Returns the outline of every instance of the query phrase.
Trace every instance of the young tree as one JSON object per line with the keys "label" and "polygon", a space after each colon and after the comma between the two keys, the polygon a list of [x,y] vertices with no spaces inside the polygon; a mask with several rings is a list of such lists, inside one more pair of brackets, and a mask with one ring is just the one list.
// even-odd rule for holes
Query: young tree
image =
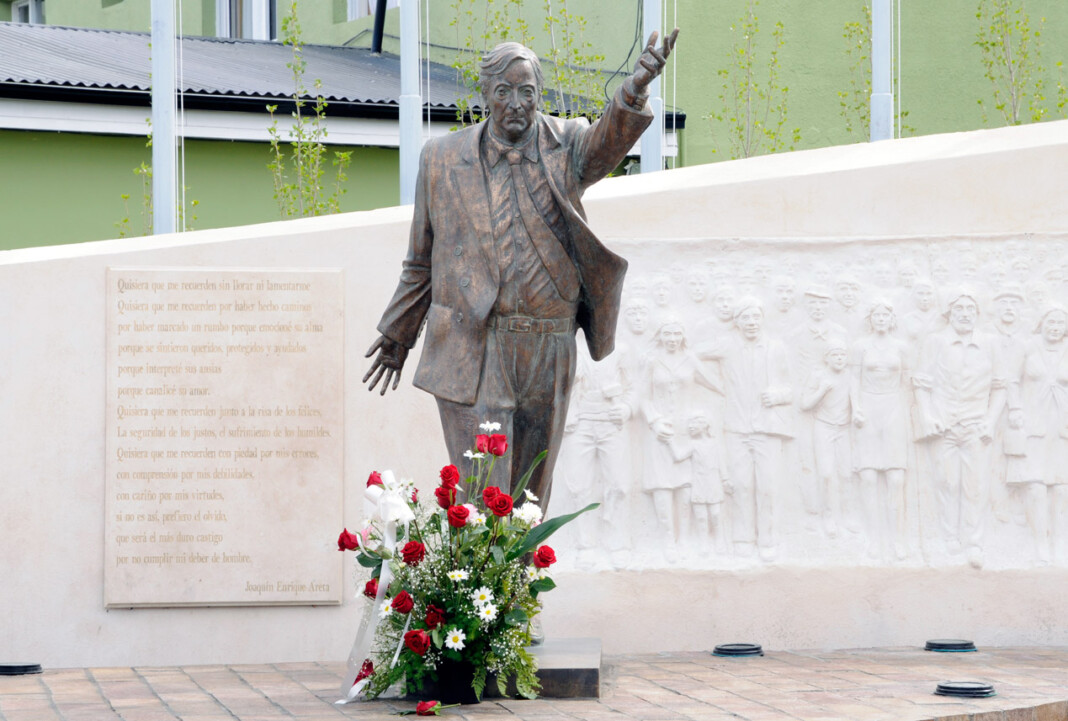
{"label": "young tree", "polygon": [[292,0],[289,12],[282,18],[281,33],[283,44],[292,47],[292,60],[286,65],[291,69],[294,83],[293,102],[293,126],[289,133],[290,153],[287,157],[275,114],[278,105],[266,106],[273,122],[269,128],[272,159],[268,166],[274,181],[274,195],[282,218],[315,216],[340,212],[340,198],[345,193],[346,169],[351,161],[351,152],[335,151],[332,163],[335,169],[332,183],[328,188],[325,184],[327,151],[323,143],[328,133],[324,123],[327,103],[321,92],[321,81],[316,79],[313,84],[315,99],[310,112],[306,112],[308,91],[304,83],[306,63],[303,57],[303,39],[297,12],[297,0]]}
{"label": "young tree", "polygon": [[781,21],[776,22],[771,34],[771,48],[765,56],[760,54],[758,39],[760,35],[759,21],[756,12],[757,0],[747,0],[745,12],[739,20],[730,26],[731,31],[737,38],[731,49],[730,64],[717,72],[724,82],[719,97],[725,110],[712,112],[706,117],[718,124],[726,124],[727,145],[732,158],[744,158],[780,151],[800,141],[800,128],[786,130],[788,87],[781,84],[779,79],[780,53],[785,43],[784,25]]}
{"label": "young tree", "polygon": [[[980,49],[985,78],[991,82],[993,106],[1001,115],[1006,125],[1041,121],[1047,110],[1043,104],[1045,80],[1041,57],[1041,27],[1045,21],[1043,17],[1039,22],[1039,28],[1032,30],[1030,16],[1024,11],[1023,0],[979,0],[976,14],[979,24],[975,43]],[[986,103],[981,99],[977,102],[983,110],[983,120],[987,120]]]}

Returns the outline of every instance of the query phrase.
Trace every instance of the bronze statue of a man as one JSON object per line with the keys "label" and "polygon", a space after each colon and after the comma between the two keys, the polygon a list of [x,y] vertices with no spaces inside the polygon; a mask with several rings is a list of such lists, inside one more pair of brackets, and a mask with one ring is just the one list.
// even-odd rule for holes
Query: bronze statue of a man
{"label": "bronze statue of a man", "polygon": [[543,449],[549,452],[527,486],[548,507],[551,473],[559,449],[576,362],[576,328],[582,328],[594,361],[612,352],[626,261],[602,246],[587,224],[580,199],[586,188],[612,172],[654,118],[645,105],[648,84],[661,72],[677,38],[677,28],[658,50],[654,31],[633,73],[621,85],[597,122],[566,120],[538,113],[543,83],[539,60],[531,50],[517,43],[501,43],[481,61],[480,87],[489,120],[427,142],[421,155],[409,248],[397,289],[377,328],[381,334],[366,354],[376,356],[364,380],[372,391],[381,379],[383,392],[398,385],[401,369],[425,319],[426,337],[413,384],[436,397],[450,458],[464,472],[470,472],[470,460],[464,457],[481,422],[499,422],[511,445],[511,463],[498,463],[492,480],[507,491]]}

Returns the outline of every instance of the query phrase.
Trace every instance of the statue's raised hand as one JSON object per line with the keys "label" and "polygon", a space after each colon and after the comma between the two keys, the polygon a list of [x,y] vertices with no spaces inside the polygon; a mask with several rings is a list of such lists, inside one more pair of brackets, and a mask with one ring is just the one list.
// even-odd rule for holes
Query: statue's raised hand
{"label": "statue's raised hand", "polygon": [[401,371],[409,351],[406,347],[384,336],[379,336],[366,353],[364,357],[370,357],[378,352],[369,370],[361,381],[366,383],[371,379],[367,389],[373,391],[381,378],[382,382],[380,394],[384,396],[389,387],[392,380],[392,389],[396,390],[399,384]]}
{"label": "statue's raised hand", "polygon": [[661,73],[675,45],[679,31],[676,27],[669,36],[665,36],[661,48],[657,50],[656,43],[659,35],[658,31],[653,31],[643,52],[636,63],[634,72],[630,79],[634,92],[639,95],[644,94],[649,83]]}

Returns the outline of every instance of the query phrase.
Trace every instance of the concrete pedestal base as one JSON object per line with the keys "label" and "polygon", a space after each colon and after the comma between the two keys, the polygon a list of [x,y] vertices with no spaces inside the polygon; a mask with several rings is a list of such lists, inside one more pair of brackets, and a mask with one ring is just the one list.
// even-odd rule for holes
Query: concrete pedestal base
{"label": "concrete pedestal base", "polygon": [[600,696],[601,640],[597,638],[548,638],[544,643],[531,649],[538,662],[538,676],[542,684],[541,696],[547,698],[595,698]]}

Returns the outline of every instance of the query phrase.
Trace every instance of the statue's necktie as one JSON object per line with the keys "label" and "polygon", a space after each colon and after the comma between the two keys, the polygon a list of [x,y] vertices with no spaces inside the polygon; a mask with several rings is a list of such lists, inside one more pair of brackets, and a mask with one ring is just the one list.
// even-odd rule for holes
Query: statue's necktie
{"label": "statue's necktie", "polygon": [[577,269],[554,233],[535,206],[522,171],[523,154],[514,148],[507,151],[505,155],[508,161],[516,197],[527,234],[562,298],[569,301],[578,300],[580,279]]}

